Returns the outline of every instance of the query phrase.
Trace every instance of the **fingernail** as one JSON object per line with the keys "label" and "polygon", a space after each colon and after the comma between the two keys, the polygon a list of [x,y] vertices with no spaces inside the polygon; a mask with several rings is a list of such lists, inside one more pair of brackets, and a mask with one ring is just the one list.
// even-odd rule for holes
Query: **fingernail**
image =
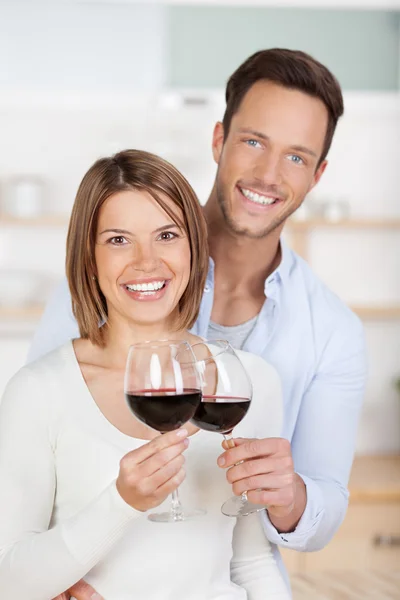
{"label": "fingernail", "polygon": [[218,458],[217,462],[219,466],[224,466],[226,461],[225,462],[225,458],[222,456]]}
{"label": "fingernail", "polygon": [[183,443],[185,447],[188,447],[189,445],[189,439],[187,438],[183,440]]}
{"label": "fingernail", "polygon": [[102,600],[102,598],[98,593],[94,593],[90,598],[90,600]]}
{"label": "fingernail", "polygon": [[188,435],[188,431],[185,429],[179,429],[176,433],[177,437],[186,437]]}

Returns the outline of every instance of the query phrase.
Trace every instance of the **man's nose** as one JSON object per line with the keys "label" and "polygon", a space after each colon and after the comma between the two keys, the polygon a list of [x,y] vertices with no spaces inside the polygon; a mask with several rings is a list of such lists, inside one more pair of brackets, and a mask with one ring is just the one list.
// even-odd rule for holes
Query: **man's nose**
{"label": "man's nose", "polygon": [[280,157],[271,152],[263,154],[258,161],[254,168],[253,173],[254,177],[260,184],[264,188],[268,186],[279,186],[282,182],[282,176],[281,169],[282,171],[281,159]]}

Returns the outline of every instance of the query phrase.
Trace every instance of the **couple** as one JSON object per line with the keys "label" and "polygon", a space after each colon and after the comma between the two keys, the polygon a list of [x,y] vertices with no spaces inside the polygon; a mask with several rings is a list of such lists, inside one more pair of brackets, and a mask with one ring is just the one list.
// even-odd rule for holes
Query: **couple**
{"label": "couple", "polygon": [[[347,486],[365,377],[363,334],[358,320],[312,273],[310,269],[279,240],[283,225],[322,175],[336,123],[343,110],[340,87],[326,68],[301,52],[274,49],[253,54],[230,78],[227,88],[227,106],[223,121],[215,126],[212,149],[219,168],[215,184],[205,210],[211,258],[201,300],[206,271],[205,230],[196,199],[183,203],[183,192],[192,194],[181,176],[163,161],[142,153],[124,153],[97,163],[86,175],[77,196],[69,232],[67,266],[73,306],[81,337],[22,370],[9,384],[0,409],[0,503],[7,520],[0,528],[0,592],[16,600],[53,597],[67,589],[79,600],[89,598],[95,591],[73,584],[84,576],[108,600],[127,597],[224,598],[286,598],[277,544],[298,550],[317,550],[326,544],[340,525],[347,507]],[[129,417],[122,398],[121,375],[129,343],[170,336],[191,340],[193,336],[228,338],[234,346],[258,354],[276,367],[283,385],[284,421],[280,431],[269,428],[271,407],[255,419],[244,438],[260,437],[257,443],[244,439],[220,455],[218,469],[210,462],[210,452],[194,449],[202,434],[188,430],[189,447],[173,433],[150,440],[152,434]],[[236,522],[215,513],[215,521],[189,522],[192,535],[152,523],[152,533],[142,511],[148,509],[148,494],[143,497],[143,477],[161,463],[168,492],[181,481],[183,455],[210,472],[210,495],[218,496],[224,472],[236,495],[247,489],[249,500],[266,505],[265,512]],[[62,289],[39,330],[33,352],[39,354],[78,334],[74,322],[66,323],[63,308],[70,302]],[[132,302],[120,285],[127,281],[159,278],[169,283],[165,293],[147,314],[147,303]],[[265,365],[266,388],[277,390],[273,401],[279,409],[279,393],[273,369]],[[87,211],[97,202],[102,203],[96,216]],[[156,189],[153,179],[169,173]],[[128,183],[141,175],[147,183]]]}

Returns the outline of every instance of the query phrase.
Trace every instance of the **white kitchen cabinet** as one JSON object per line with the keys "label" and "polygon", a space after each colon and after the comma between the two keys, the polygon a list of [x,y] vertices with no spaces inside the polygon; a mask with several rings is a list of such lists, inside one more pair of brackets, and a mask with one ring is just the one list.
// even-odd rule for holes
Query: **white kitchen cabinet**
{"label": "white kitchen cabinet", "polygon": [[[284,7],[301,8],[305,7],[318,8],[333,8],[364,9],[400,9],[400,0],[152,0],[153,4],[179,5],[216,6],[244,6],[248,7],[252,6],[267,7]],[[83,3],[88,4],[93,3],[122,4],[120,3],[139,4],[143,4],[144,0],[67,0],[63,0],[64,3]]]}

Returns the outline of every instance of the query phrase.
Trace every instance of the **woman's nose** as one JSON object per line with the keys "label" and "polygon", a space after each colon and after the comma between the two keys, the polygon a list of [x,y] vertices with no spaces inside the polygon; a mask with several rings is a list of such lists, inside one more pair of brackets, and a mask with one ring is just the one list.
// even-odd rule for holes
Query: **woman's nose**
{"label": "woman's nose", "polygon": [[158,265],[159,259],[152,244],[135,243],[135,246],[132,261],[132,265],[135,270],[142,271],[148,273],[152,272]]}

